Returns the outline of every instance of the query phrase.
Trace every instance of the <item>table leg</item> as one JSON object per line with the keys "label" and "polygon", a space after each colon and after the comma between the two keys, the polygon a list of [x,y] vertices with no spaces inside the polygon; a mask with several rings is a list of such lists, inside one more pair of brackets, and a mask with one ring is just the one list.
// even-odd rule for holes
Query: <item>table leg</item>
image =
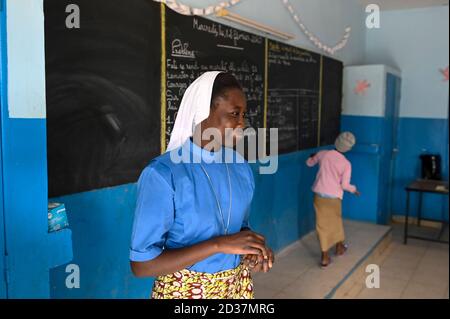
{"label": "table leg", "polygon": [[445,227],[449,225],[445,222],[442,222],[441,228],[440,232],[438,236],[438,240],[442,240],[443,235],[445,231]]}
{"label": "table leg", "polygon": [[410,193],[411,192],[407,191],[406,206],[405,226],[404,231],[404,242],[405,246],[407,243],[408,231],[409,215],[409,211]]}
{"label": "table leg", "polygon": [[[442,220],[441,229],[439,235],[438,240],[441,240],[443,235],[445,231],[445,227],[447,226],[448,228],[448,222],[445,221],[445,212],[444,214],[445,208],[445,203],[443,200],[441,203],[441,222]],[[443,199],[446,199],[445,195],[444,197],[443,195]]]}
{"label": "table leg", "polygon": [[423,198],[423,193],[421,192],[419,192],[419,199],[418,216],[418,225],[420,228],[421,224],[422,214]]}

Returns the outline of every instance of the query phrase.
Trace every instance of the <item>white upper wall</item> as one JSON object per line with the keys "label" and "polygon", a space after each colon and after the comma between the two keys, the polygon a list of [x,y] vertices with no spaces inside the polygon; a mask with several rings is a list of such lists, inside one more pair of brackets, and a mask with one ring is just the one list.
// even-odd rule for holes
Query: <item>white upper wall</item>
{"label": "white upper wall", "polygon": [[366,59],[365,64],[386,64],[401,70],[402,76],[402,96],[400,110],[400,117],[427,118],[448,118],[449,84],[443,81],[443,76],[439,70],[448,67],[449,63],[449,6],[417,9],[381,12],[381,28],[367,30]]}
{"label": "white upper wall", "polygon": [[8,103],[9,117],[14,118],[46,118],[45,81],[45,56],[44,33],[44,23],[43,0],[8,0],[6,5],[7,11],[7,48],[8,70]]}
{"label": "white upper wall", "polygon": [[[292,4],[308,29],[326,44],[332,46],[341,40],[347,26],[352,28],[351,36],[346,48],[337,53],[334,57],[340,60],[346,65],[362,64],[364,60],[365,42],[365,12],[363,7],[359,4],[357,0],[290,0]],[[283,4],[281,0],[244,0],[239,4],[229,9],[232,12],[282,31],[295,35],[295,39],[286,43],[321,53],[309,40],[302,32],[293,19]],[[215,0],[182,0],[179,2],[195,7],[202,8],[211,5],[216,5],[221,1]],[[258,33],[258,31],[214,17],[208,17],[212,20],[254,33]]]}
{"label": "white upper wall", "polygon": [[[8,89],[9,116],[13,118],[46,118],[45,89],[45,57],[43,0],[7,0]],[[365,34],[363,26],[364,20],[364,11],[355,0],[295,0],[291,1],[307,27],[326,44],[331,45],[340,40],[346,27],[350,26],[353,30],[347,47],[334,56],[347,64],[360,64],[364,59]],[[234,12],[254,20],[295,35],[296,39],[287,43],[319,52],[299,29],[280,0],[246,0],[231,9]],[[199,7],[218,4],[218,0],[182,0],[179,2]],[[257,31],[227,21],[219,18],[213,18],[213,20],[256,33]]]}
{"label": "white upper wall", "polygon": [[[357,0],[290,0],[307,27],[326,44],[331,45],[340,39],[347,25],[353,28],[348,46],[334,56],[343,61],[345,65],[384,64],[399,69],[402,73],[402,97],[400,114],[404,117],[441,118],[448,118],[448,82],[444,82],[439,70],[449,66],[449,15],[448,6],[385,12],[381,12],[381,29],[368,30],[365,26],[366,13]],[[9,112],[11,117],[24,118],[45,118],[45,74],[44,19],[41,0],[7,0],[8,74]],[[286,43],[319,52],[299,29],[280,0],[246,0],[231,9],[235,13],[281,30],[296,35],[295,39]],[[198,7],[218,4],[218,0],[181,0],[180,2]],[[216,17],[213,20],[256,33],[258,32]]]}
{"label": "white upper wall", "polygon": [[[352,66],[344,68],[344,78],[343,85],[344,89],[343,100],[343,115],[362,116],[385,117],[387,69],[384,65],[372,65],[370,66]],[[370,86],[363,94],[356,94],[354,91],[357,83],[361,81],[366,81]]]}
{"label": "white upper wall", "polygon": [[378,4],[381,10],[403,10],[417,8],[448,5],[450,0],[358,0],[362,5],[366,6],[370,4]]}

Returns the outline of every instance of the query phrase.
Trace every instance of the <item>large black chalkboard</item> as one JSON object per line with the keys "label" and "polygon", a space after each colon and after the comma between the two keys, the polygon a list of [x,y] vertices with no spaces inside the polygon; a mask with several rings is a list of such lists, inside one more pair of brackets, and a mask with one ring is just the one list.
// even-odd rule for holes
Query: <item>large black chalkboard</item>
{"label": "large black chalkboard", "polygon": [[251,126],[256,129],[264,127],[264,93],[265,41],[263,37],[242,31],[199,17],[184,16],[167,9],[166,14],[166,54],[167,58],[166,71],[166,93],[167,97],[166,130],[166,144],[167,146],[181,100],[186,89],[198,76],[207,71],[227,71],[233,74],[243,86],[247,99],[248,116]]}
{"label": "large black chalkboard", "polygon": [[[181,99],[187,87],[203,72],[213,70],[229,71],[234,74],[243,86],[247,97],[250,124],[256,129],[264,127],[264,104],[267,97],[267,128],[279,128],[279,150],[282,154],[333,143],[339,131],[342,94],[342,63],[315,53],[232,28],[200,17],[182,16],[168,9],[161,11],[161,4],[146,0],[127,0],[124,8],[124,0],[44,0],[46,49],[48,161],[49,193],[51,197],[134,182],[151,158],[158,156],[162,147],[167,146]],[[66,28],[66,6],[76,4],[80,8],[81,29]],[[165,62],[161,68],[162,39],[165,40]],[[161,12],[164,12],[165,29],[161,30]],[[165,111],[166,117],[161,124],[161,111]],[[162,74],[166,80],[161,83]]]}
{"label": "large black chalkboard", "polygon": [[[161,54],[160,5],[151,1],[130,0],[45,0],[46,74],[49,196],[68,194],[132,182],[136,181],[141,171],[152,158],[160,154],[160,58]],[[74,3],[80,7],[81,24],[79,29],[67,29],[66,24],[66,6]]]}
{"label": "large black chalkboard", "polygon": [[279,154],[317,147],[318,143],[318,134],[320,79],[320,65],[321,59],[320,55],[312,52],[278,42],[269,41],[268,56],[268,111],[267,116],[268,128],[279,128]]}
{"label": "large black chalkboard", "polygon": [[323,57],[323,69],[322,92],[322,104],[320,126],[320,144],[321,146],[333,144],[340,131],[341,115],[342,111],[343,73],[343,62],[327,57]]}

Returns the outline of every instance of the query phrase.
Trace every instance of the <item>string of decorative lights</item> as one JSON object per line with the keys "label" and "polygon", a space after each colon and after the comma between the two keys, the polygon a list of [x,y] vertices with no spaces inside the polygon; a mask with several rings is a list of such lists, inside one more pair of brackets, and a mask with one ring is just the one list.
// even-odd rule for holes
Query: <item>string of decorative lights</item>
{"label": "string of decorative lights", "polygon": [[332,55],[333,55],[338,51],[342,49],[346,46],[351,34],[351,30],[350,26],[345,29],[345,33],[342,39],[335,45],[331,47],[323,43],[318,37],[308,30],[308,29],[305,25],[301,20],[299,16],[295,11],[293,7],[288,0],[281,0],[282,2],[290,13],[292,17],[295,21],[302,31],[317,48]]}
{"label": "string of decorative lights", "polygon": [[233,0],[221,2],[217,5],[209,6],[205,8],[193,8],[187,5],[180,3],[175,0],[154,0],[154,1],[166,4],[169,8],[175,11],[180,14],[185,15],[190,15],[205,16],[213,14],[218,12],[223,9],[225,9],[238,4],[242,0]]}
{"label": "string of decorative lights", "polygon": [[[345,30],[345,34],[339,42],[333,46],[326,45],[314,34],[308,30],[308,29],[295,11],[289,0],[281,0],[281,1],[287,9],[296,23],[312,43],[320,50],[332,55],[341,50],[347,45],[351,32],[351,28],[347,27]],[[154,0],[154,1],[166,4],[171,9],[183,15],[190,15],[205,16],[220,12],[221,10],[226,9],[241,2],[243,0],[233,0],[221,2],[219,4],[210,6],[203,8],[193,8],[187,5],[180,3],[176,0]]]}

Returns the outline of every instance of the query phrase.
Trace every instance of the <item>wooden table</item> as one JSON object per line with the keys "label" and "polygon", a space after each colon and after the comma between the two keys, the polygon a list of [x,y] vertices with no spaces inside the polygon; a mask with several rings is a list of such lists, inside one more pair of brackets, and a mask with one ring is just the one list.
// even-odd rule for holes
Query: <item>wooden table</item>
{"label": "wooden table", "polygon": [[[421,179],[415,181],[405,188],[407,195],[406,216],[404,234],[404,244],[407,245],[407,239],[410,238],[425,240],[442,243],[448,243],[448,241],[444,241],[440,240],[446,224],[448,227],[448,223],[443,218],[442,220],[428,219],[422,219],[422,211],[423,193],[431,193],[444,195],[448,196],[449,192],[449,187],[448,182],[443,181],[429,180],[425,180]],[[419,193],[419,203],[418,222],[419,227],[421,220],[434,221],[442,223],[442,228],[438,239],[427,238],[416,236],[408,235],[409,216],[410,210],[410,192],[415,192]]]}

